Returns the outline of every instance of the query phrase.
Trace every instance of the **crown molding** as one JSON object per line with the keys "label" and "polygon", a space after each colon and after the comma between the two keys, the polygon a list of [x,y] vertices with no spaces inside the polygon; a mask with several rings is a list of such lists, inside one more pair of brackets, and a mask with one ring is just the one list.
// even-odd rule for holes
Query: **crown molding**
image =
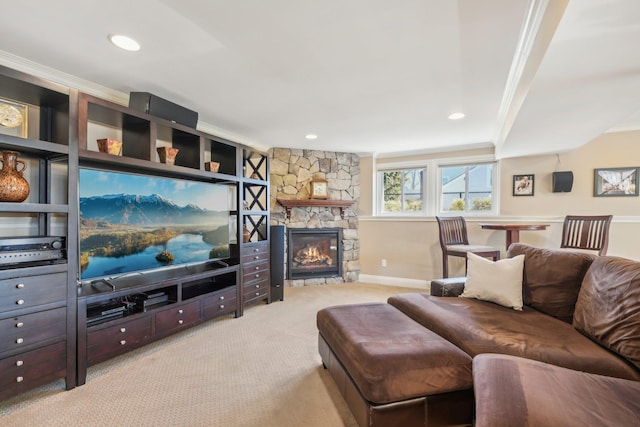
{"label": "crown molding", "polygon": [[[129,94],[109,88],[64,72],[0,50],[0,64],[13,69],[62,85],[117,104],[127,106],[129,101]],[[218,127],[206,122],[198,120],[197,130],[209,134],[251,147],[259,151],[267,151],[268,147],[255,141],[250,140],[242,136]]]}

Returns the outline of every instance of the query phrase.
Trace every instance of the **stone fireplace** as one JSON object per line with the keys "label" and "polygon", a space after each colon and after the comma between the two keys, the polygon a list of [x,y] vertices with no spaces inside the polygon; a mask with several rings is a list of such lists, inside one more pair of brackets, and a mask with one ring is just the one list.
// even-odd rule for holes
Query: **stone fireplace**
{"label": "stone fireplace", "polygon": [[[353,282],[358,282],[360,269],[359,254],[358,219],[357,215],[360,192],[360,160],[358,154],[296,149],[275,148],[269,151],[270,164],[270,225],[284,225],[287,231],[285,245],[285,287]],[[318,274],[309,274],[298,261],[292,260],[291,251],[301,251],[303,247],[289,248],[295,230],[333,231],[339,230],[336,244],[329,245],[337,247],[335,257],[331,254],[331,272],[328,265],[314,266]],[[310,200],[310,182],[315,179],[325,180],[327,184],[327,204],[320,201],[312,206],[294,206],[286,209],[278,200]],[[346,207],[334,207],[331,202],[346,202],[340,204]],[[299,259],[307,256],[300,252]],[[324,255],[318,255],[326,261]]]}
{"label": "stone fireplace", "polygon": [[287,280],[327,277],[342,277],[342,229],[338,228],[288,228],[287,233],[287,266]]}

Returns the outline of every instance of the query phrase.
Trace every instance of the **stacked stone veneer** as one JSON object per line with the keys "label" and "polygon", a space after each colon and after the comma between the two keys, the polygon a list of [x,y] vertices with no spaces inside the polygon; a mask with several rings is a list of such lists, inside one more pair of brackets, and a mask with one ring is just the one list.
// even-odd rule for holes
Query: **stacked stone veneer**
{"label": "stacked stone veneer", "polygon": [[[357,154],[295,149],[276,148],[269,151],[270,165],[270,205],[271,213],[270,220],[272,225],[283,225],[287,228],[343,228],[342,277],[334,277],[291,280],[285,280],[285,287],[352,282],[358,282],[360,269],[359,254],[358,220],[357,216],[360,193],[360,160]],[[313,179],[325,179],[328,184],[328,199],[354,201],[350,208],[345,208],[342,218],[339,208],[311,207],[299,207],[291,208],[291,216],[287,220],[285,208],[278,203],[276,199],[309,199],[310,181]]]}

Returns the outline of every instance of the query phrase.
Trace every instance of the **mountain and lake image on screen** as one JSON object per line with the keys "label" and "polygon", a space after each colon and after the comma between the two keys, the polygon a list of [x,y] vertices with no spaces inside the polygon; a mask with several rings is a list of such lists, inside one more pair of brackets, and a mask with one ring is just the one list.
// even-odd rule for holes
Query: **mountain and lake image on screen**
{"label": "mountain and lake image on screen", "polygon": [[229,189],[228,185],[85,168],[80,168],[80,257],[81,279],[112,277],[132,272],[176,265],[224,259],[229,257]]}

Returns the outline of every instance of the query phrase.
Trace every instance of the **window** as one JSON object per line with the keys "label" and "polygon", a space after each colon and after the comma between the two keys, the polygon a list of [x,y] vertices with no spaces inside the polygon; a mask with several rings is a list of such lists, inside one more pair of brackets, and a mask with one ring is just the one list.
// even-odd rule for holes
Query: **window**
{"label": "window", "polygon": [[380,191],[379,206],[379,212],[383,214],[395,213],[402,214],[407,214],[424,213],[425,209],[425,186],[426,168],[409,168],[380,171],[378,174],[378,179]]}
{"label": "window", "polygon": [[489,163],[462,164],[442,166],[439,167],[440,183],[440,212],[452,212],[457,211],[471,213],[491,213],[497,211],[494,205],[495,191],[494,184],[496,171],[495,162]]}
{"label": "window", "polygon": [[470,216],[477,215],[496,215],[499,209],[499,200],[498,164],[492,154],[461,158],[432,159],[404,162],[380,164],[376,176],[377,214],[391,216],[430,216],[448,213]]}

